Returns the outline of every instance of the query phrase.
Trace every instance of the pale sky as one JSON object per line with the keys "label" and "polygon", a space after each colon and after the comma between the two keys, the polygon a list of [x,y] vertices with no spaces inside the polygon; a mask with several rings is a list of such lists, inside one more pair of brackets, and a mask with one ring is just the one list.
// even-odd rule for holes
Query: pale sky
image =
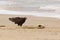
{"label": "pale sky", "polygon": [[32,15],[40,17],[40,16],[45,17],[50,17],[59,18],[60,20],[60,0],[51,0],[53,1],[49,0],[0,0],[0,14],[12,14],[16,15],[14,14],[19,15]]}

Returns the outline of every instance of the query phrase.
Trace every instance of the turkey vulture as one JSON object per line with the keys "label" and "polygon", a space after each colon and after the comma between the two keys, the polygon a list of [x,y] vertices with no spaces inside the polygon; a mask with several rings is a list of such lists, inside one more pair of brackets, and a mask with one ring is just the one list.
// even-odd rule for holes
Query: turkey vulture
{"label": "turkey vulture", "polygon": [[8,19],[16,24],[18,24],[18,26],[22,26],[24,22],[25,22],[27,18],[25,17],[13,17]]}

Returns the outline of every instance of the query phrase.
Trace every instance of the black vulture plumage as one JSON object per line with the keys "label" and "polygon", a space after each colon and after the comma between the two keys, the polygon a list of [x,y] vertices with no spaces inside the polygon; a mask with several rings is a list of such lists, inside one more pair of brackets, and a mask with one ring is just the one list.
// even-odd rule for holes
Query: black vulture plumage
{"label": "black vulture plumage", "polygon": [[24,22],[25,22],[27,18],[25,17],[13,17],[8,19],[16,24],[18,24],[18,26],[22,26]]}

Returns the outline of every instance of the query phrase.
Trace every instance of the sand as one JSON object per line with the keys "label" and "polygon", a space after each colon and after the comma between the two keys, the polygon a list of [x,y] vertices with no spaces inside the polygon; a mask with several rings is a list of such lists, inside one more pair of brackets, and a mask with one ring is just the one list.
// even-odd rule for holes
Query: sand
{"label": "sand", "polygon": [[[55,18],[41,17],[32,16],[28,15],[30,16],[25,15],[21,16],[23,15],[2,15],[1,13],[0,18],[0,40],[60,40],[60,20]],[[9,19],[11,17],[27,17],[27,19],[25,23],[24,23],[22,27],[18,26],[19,25],[12,23],[14,22],[9,21],[8,17]],[[39,24],[45,26],[45,28],[41,29],[39,29],[37,28]],[[28,27],[32,27],[34,28],[29,29]],[[24,28],[25,26],[26,28]],[[26,27],[26,26],[27,26],[27,27]]]}

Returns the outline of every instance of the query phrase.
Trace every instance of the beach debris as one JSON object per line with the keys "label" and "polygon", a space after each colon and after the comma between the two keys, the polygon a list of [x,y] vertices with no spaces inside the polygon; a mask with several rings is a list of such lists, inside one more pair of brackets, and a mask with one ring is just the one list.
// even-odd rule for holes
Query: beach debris
{"label": "beach debris", "polygon": [[45,28],[45,26],[39,25],[37,26],[39,27],[27,26],[21,27],[24,29],[41,29]]}
{"label": "beach debris", "polygon": [[0,25],[0,27],[5,27],[5,25]]}
{"label": "beach debris", "polygon": [[13,17],[8,19],[16,24],[18,24],[18,26],[22,26],[24,22],[25,22],[27,18],[25,17]]}
{"label": "beach debris", "polygon": [[38,28],[41,29],[45,28],[46,27],[42,25],[38,25]]}

